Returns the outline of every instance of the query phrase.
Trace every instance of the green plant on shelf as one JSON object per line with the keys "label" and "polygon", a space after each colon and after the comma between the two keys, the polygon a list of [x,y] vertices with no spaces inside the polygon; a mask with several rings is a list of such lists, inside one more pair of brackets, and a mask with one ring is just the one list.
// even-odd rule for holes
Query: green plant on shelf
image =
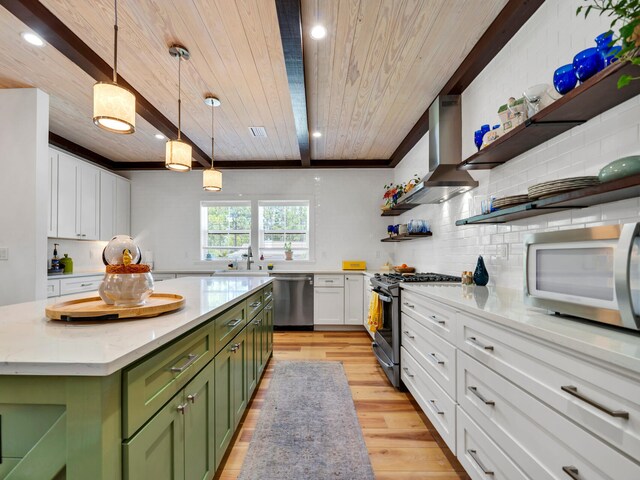
{"label": "green plant on shelf", "polygon": [[[622,49],[615,55],[621,62],[629,62],[635,65],[640,65],[640,0],[582,0],[587,5],[582,5],[578,7],[576,14],[579,15],[583,12],[585,19],[593,11],[598,11],[600,16],[604,15],[611,18],[610,29],[614,36],[611,45],[620,43]],[[618,88],[622,88],[635,80],[640,80],[640,76],[634,76],[627,74],[623,74],[618,80]]]}
{"label": "green plant on shelf", "polygon": [[292,246],[291,242],[285,242],[284,245],[284,251],[287,252],[293,252],[292,247]]}

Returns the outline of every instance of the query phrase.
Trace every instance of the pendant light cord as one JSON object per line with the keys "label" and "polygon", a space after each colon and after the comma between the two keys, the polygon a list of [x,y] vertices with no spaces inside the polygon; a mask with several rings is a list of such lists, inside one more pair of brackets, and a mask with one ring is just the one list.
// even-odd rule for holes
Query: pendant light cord
{"label": "pendant light cord", "polygon": [[179,83],[178,85],[179,89],[178,102],[178,140],[182,139],[181,138],[181,60],[182,60],[180,55],[178,55],[179,69]]}
{"label": "pendant light cord", "polygon": [[114,7],[115,12],[114,33],[114,58],[113,79],[113,83],[117,83],[117,58],[118,36],[118,23],[117,4],[117,0],[114,0],[115,8]]}
{"label": "pendant light cord", "polygon": [[211,128],[212,136],[212,147],[211,164],[211,168],[213,171],[214,167],[214,118],[215,106],[213,105],[211,106],[212,112],[212,130]]}

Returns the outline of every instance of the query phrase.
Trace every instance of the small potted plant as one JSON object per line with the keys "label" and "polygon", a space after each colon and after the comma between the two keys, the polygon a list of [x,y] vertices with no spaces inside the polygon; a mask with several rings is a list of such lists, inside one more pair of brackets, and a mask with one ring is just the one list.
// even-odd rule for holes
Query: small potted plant
{"label": "small potted plant", "polygon": [[284,246],[285,260],[291,261],[292,259],[293,261],[293,252],[291,244],[291,242],[285,242]]}

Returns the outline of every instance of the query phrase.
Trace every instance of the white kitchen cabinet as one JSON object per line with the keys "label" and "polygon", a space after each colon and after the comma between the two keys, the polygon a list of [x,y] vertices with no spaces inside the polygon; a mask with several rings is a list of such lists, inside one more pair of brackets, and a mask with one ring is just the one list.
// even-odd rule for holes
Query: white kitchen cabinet
{"label": "white kitchen cabinet", "polygon": [[99,236],[99,214],[100,172],[98,168],[81,161],[63,152],[58,152],[58,186],[57,218],[58,228],[57,237],[87,240],[97,240]]}
{"label": "white kitchen cabinet", "polygon": [[341,287],[314,287],[314,324],[319,325],[344,325],[344,305],[345,297],[344,299],[345,290]]}
{"label": "white kitchen cabinet", "polygon": [[49,188],[48,203],[47,237],[58,237],[58,220],[57,216],[58,212],[58,151],[54,149],[50,148],[49,153],[48,187]]}
{"label": "white kitchen cabinet", "polygon": [[361,325],[363,320],[363,286],[364,280],[362,275],[344,275],[344,308],[345,312],[344,317],[344,323],[348,325]]}
{"label": "white kitchen cabinet", "polygon": [[314,285],[317,287],[344,287],[344,280],[345,276],[340,274],[335,275],[327,274],[315,274],[314,277]]}
{"label": "white kitchen cabinet", "polygon": [[110,240],[114,235],[130,235],[130,183],[128,180],[105,171],[100,171],[100,239],[106,241]]}
{"label": "white kitchen cabinet", "polygon": [[60,295],[60,280],[48,280],[47,283],[47,298],[56,297]]}
{"label": "white kitchen cabinet", "polygon": [[95,275],[91,276],[69,278],[60,280],[60,295],[66,295],[86,292],[97,291],[105,275]]}

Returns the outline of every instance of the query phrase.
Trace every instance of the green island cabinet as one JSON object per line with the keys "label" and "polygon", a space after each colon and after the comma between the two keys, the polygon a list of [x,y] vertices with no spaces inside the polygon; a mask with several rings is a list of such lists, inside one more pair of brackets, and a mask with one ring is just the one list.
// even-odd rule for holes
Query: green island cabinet
{"label": "green island cabinet", "polygon": [[0,376],[0,480],[114,480],[118,479],[133,480],[207,480],[212,478],[221,462],[272,353],[273,335],[273,313],[272,288],[269,284],[186,334],[108,377]]}

